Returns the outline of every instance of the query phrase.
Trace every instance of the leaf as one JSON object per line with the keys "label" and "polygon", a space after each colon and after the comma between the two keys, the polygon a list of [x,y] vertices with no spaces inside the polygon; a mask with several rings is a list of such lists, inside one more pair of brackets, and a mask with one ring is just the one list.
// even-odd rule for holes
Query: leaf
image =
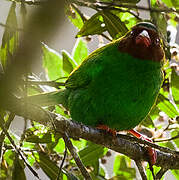
{"label": "leaf", "polygon": [[139,23],[139,20],[134,16],[132,14],[128,12],[121,12],[117,10],[112,10],[111,13],[112,13],[119,17],[121,21],[125,23],[126,27],[129,29],[133,27],[133,26],[137,24],[138,21]]}
{"label": "leaf", "polygon": [[153,107],[150,112],[149,115],[152,120],[152,121],[156,119],[157,118],[158,118],[160,110],[159,109],[156,105],[154,106]]}
{"label": "leaf", "polygon": [[10,8],[8,16],[6,22],[6,27],[2,39],[2,44],[0,52],[0,57],[3,68],[5,68],[7,63],[7,59],[11,59],[11,57],[13,53],[16,49],[18,44],[18,33],[16,29],[18,28],[17,22],[16,11],[15,13],[16,4],[17,3],[13,2]]}
{"label": "leaf", "polygon": [[167,5],[167,6],[171,8],[171,7],[178,8],[179,8],[179,1],[177,0],[163,0],[161,1]]}
{"label": "leaf", "polygon": [[50,161],[49,155],[48,157],[45,153],[39,152],[38,155],[39,153],[39,157],[38,161],[37,159],[38,163],[47,176],[51,179],[56,179],[58,175],[59,169],[59,168],[56,164],[56,163],[51,160]]}
{"label": "leaf", "polygon": [[42,48],[43,52],[43,66],[47,72],[48,76],[50,80],[55,80],[61,77],[64,77],[65,72],[63,70],[63,65],[62,56],[58,53],[52,49],[47,46],[48,45],[43,44]]}
{"label": "leaf", "polygon": [[24,139],[28,142],[37,143],[51,143],[52,141],[52,134],[48,133],[47,133],[40,138],[39,136],[35,135],[28,135],[30,136],[26,135],[28,136]]}
{"label": "leaf", "polygon": [[65,148],[65,144],[62,138],[60,140],[59,138],[58,144],[54,147],[54,151],[56,151],[58,153],[64,153]]}
{"label": "leaf", "polygon": [[154,126],[154,124],[149,114],[141,123],[142,125],[146,127],[153,128]]}
{"label": "leaf", "polygon": [[177,170],[171,170],[172,174],[176,177],[177,180],[179,177],[179,170],[175,169]]}
{"label": "leaf", "polygon": [[116,176],[121,179],[125,180],[132,179],[136,177],[136,172],[135,168],[128,167],[127,163],[128,159],[129,159],[130,162],[130,159],[125,157],[126,156],[117,155],[115,158],[114,164],[113,167],[113,171]]}
{"label": "leaf", "polygon": [[159,94],[157,102],[157,107],[162,111],[166,113],[170,118],[174,118],[179,115],[178,111],[176,109],[173,104],[168,100],[170,99],[168,99],[161,94]]}
{"label": "leaf", "polygon": [[105,30],[106,32],[106,28],[103,20],[103,17],[102,17],[100,12],[97,13],[90,18],[90,19],[85,22],[83,26],[77,34],[76,37],[80,37],[90,35],[100,34],[104,32]]}
{"label": "leaf", "polygon": [[[157,27],[157,28],[163,37],[164,40],[167,39],[167,24],[166,15],[162,13],[152,12],[150,13],[152,21]],[[155,1],[154,1],[151,3],[152,7],[157,8],[159,8],[159,6],[157,2]]]}
{"label": "leaf", "polygon": [[65,11],[66,14],[68,18],[73,24],[74,25],[79,29],[81,29],[84,24],[83,20],[79,13],[76,11],[78,10],[76,10],[70,6],[66,6]]}
{"label": "leaf", "polygon": [[179,149],[179,128],[178,130],[175,130],[171,132],[171,136],[173,137],[178,136],[178,138],[174,139],[173,141]]}
{"label": "leaf", "polygon": [[14,161],[14,165],[12,175],[12,180],[26,180],[26,178],[24,170],[25,169],[24,162],[18,158],[18,154],[17,153]]}
{"label": "leaf", "polygon": [[3,158],[5,159],[9,166],[12,166],[13,164],[13,162],[15,158],[15,152],[12,150],[6,150],[6,152],[4,154]]}
{"label": "leaf", "polygon": [[[56,163],[51,160],[48,155],[42,152],[37,153],[39,154],[39,158],[36,158],[38,162],[38,163],[42,169],[49,178],[53,180],[56,179],[57,179],[59,171],[59,168]],[[62,169],[61,177],[62,176],[63,176],[64,173],[70,180],[78,180],[78,178],[71,173],[64,169]]]}
{"label": "leaf", "polygon": [[171,88],[173,99],[178,108],[179,108],[179,75],[174,71],[176,70],[172,69],[171,78]]}
{"label": "leaf", "polygon": [[93,165],[94,162],[97,161],[97,160],[105,155],[107,151],[107,148],[105,148],[101,146],[96,144],[90,143],[88,146],[83,149],[79,151],[79,154],[80,158],[85,166],[92,165]]}
{"label": "leaf", "polygon": [[128,28],[126,26],[124,22],[122,22],[120,18],[109,11],[107,10],[103,10],[105,11],[101,11],[102,17],[103,15],[104,22],[109,33],[113,39],[116,39],[122,36],[127,32],[128,32]]}
{"label": "leaf", "polygon": [[88,54],[88,50],[86,42],[84,42],[80,37],[76,42],[72,52],[72,55],[75,61],[78,65],[81,64],[82,61],[86,58]]}
{"label": "leaf", "polygon": [[69,172],[69,171],[62,169],[62,171],[68,178],[68,180],[79,180],[76,176]]}
{"label": "leaf", "polygon": [[64,49],[62,52],[63,64],[63,68],[65,72],[66,70],[67,74],[70,74],[77,65],[77,64],[74,60],[68,53],[68,51],[67,53]]}

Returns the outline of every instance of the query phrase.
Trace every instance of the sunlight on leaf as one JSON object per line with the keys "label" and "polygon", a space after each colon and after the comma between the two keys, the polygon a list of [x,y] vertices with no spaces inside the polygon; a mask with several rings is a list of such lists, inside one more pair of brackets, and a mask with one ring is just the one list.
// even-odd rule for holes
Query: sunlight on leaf
{"label": "sunlight on leaf", "polygon": [[47,45],[43,44],[42,48],[43,52],[43,66],[45,69],[47,73],[50,80],[55,80],[61,77],[64,77],[65,74],[63,70],[63,65],[62,56],[54,50],[48,47]]}
{"label": "sunlight on leaf", "polygon": [[77,34],[76,37],[80,37],[90,35],[100,34],[104,32],[105,30],[106,32],[106,28],[102,17],[100,12],[97,13],[90,18],[90,19],[85,22],[83,26]]}
{"label": "sunlight on leaf", "polygon": [[88,50],[86,42],[84,41],[80,38],[78,38],[73,49],[72,54],[72,55],[74,59],[78,65],[81,64],[82,61],[86,58],[88,54]]}

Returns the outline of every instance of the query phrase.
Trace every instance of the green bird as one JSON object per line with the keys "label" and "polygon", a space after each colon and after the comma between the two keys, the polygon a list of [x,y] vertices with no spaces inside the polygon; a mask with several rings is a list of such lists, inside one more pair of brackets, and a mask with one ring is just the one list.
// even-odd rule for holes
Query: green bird
{"label": "green bird", "polygon": [[82,122],[83,124],[95,127],[109,127],[109,128],[117,131],[126,130],[130,130],[140,123],[148,114],[155,103],[157,97],[163,80],[162,68],[164,57],[164,53],[157,28],[153,24],[146,22],[141,22],[134,26],[125,36],[106,45],[96,50],[87,57],[78,68],[72,72],[65,83],[65,88],[58,91],[46,94],[33,96],[29,98],[29,102],[35,102],[41,105],[46,106],[50,105],[61,104],[69,111],[73,121]]}

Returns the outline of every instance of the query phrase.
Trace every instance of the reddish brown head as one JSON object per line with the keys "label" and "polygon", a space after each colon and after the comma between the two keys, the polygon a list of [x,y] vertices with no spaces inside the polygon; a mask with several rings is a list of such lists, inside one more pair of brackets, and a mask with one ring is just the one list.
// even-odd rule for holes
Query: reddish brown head
{"label": "reddish brown head", "polygon": [[157,28],[152,24],[147,22],[141,22],[134,26],[130,32],[126,34],[127,35],[123,38],[122,39],[119,44],[119,48],[120,52],[124,52],[128,53],[137,58],[143,59],[145,60],[162,61],[164,56],[164,52],[162,47],[161,42]]}

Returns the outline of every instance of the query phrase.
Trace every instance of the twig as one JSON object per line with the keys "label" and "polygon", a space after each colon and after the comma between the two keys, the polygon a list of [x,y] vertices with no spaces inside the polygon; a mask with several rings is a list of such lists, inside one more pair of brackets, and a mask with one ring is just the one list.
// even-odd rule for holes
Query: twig
{"label": "twig", "polygon": [[139,16],[129,10],[125,9],[126,10],[114,7],[102,6],[99,8],[102,9],[114,10],[122,12],[127,12],[134,16],[135,17],[139,20],[142,20]]}
{"label": "twig", "polygon": [[63,136],[63,138],[65,142],[65,144],[72,155],[75,161],[83,176],[86,180],[92,180],[92,179],[89,174],[85,167],[84,166],[77,153],[76,152],[75,148],[73,146],[71,141],[68,136],[66,132],[65,132]]}
{"label": "twig", "polygon": [[2,123],[3,119],[0,115],[0,126],[7,137],[16,151],[22,159],[26,165],[33,174],[33,175],[39,179],[40,179],[38,175],[34,169],[33,171],[33,169],[26,161],[21,152],[18,148],[9,134]]}
{"label": "twig", "polygon": [[58,175],[56,179],[57,180],[61,180],[59,179],[60,177],[60,176],[62,169],[64,163],[66,158],[67,153],[67,149],[65,145],[65,149],[63,158],[60,166]]}
{"label": "twig", "polygon": [[179,134],[175,136],[167,139],[162,139],[156,140],[153,142],[162,142],[169,141],[179,138]]}
{"label": "twig", "polygon": [[80,6],[83,6],[95,9],[101,9],[105,7],[106,6],[102,6],[102,4],[109,6],[113,6],[121,8],[125,8],[134,9],[146,11],[155,12],[161,13],[159,12],[164,12],[168,13],[173,12],[179,13],[179,12],[178,8],[177,10],[172,8],[152,8],[140,6],[135,5],[131,4],[116,3],[110,2],[100,2],[96,3],[82,2],[80,0],[80,2],[76,0],[70,0],[71,2]]}
{"label": "twig", "polygon": [[71,4],[71,5],[78,13],[84,22],[87,20],[87,19],[81,11],[79,10],[75,4]]}
{"label": "twig", "polygon": [[25,31],[21,28],[18,28],[12,27],[8,25],[1,23],[0,22],[0,26],[10,29],[18,31],[23,31],[23,32]]}
{"label": "twig", "polygon": [[49,81],[27,81],[28,84],[35,85],[46,85],[54,87],[65,86],[65,83],[61,82]]}
{"label": "twig", "polygon": [[[174,153],[175,155],[176,151],[174,151],[166,147],[163,147],[156,144],[152,143],[151,142],[136,138],[137,137],[128,136],[121,134],[119,134],[117,135],[127,140],[134,141],[135,141],[141,144],[147,145],[156,149],[160,150],[164,152],[173,154]],[[179,152],[176,153],[179,155]]]}
{"label": "twig", "polygon": [[[131,4],[125,4],[119,3],[115,4],[117,3],[104,2],[100,2],[100,4],[104,4],[110,6],[108,5],[113,6],[127,8],[131,9],[131,8],[145,11],[158,12],[158,13],[162,12],[171,13],[169,12],[174,12],[179,13],[179,10],[178,10],[171,8],[152,8],[141,6],[139,6]],[[98,4],[97,3],[96,8],[100,8],[102,7]]]}
{"label": "twig", "polygon": [[102,36],[107,39],[107,40],[111,42],[113,40],[107,36],[106,35],[102,33],[101,36]]}
{"label": "twig", "polygon": [[[0,135],[0,164],[2,164],[1,161],[2,163],[3,152],[2,154],[3,143],[4,145],[5,134],[3,130]],[[4,126],[6,130],[10,128],[9,127],[15,116],[15,114],[14,113],[10,113],[9,117],[6,123],[4,121],[2,122],[6,124]]]}
{"label": "twig", "polygon": [[135,161],[136,165],[138,168],[140,174],[142,178],[142,180],[147,180],[147,177],[143,167],[141,163],[141,161]]}
{"label": "twig", "polygon": [[147,0],[148,4],[148,7],[151,11],[151,4],[150,0]]}
{"label": "twig", "polygon": [[156,174],[156,180],[160,180],[165,173],[166,173],[168,169],[164,168],[159,169],[161,170]]}

